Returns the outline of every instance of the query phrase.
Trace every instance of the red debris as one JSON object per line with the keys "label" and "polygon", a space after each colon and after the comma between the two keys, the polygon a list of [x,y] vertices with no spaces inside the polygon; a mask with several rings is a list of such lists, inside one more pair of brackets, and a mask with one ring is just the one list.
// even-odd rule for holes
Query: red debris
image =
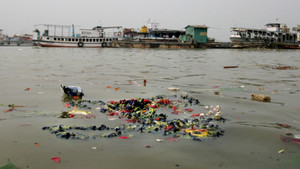
{"label": "red debris", "polygon": [[70,104],[65,104],[65,107],[70,108],[71,107]]}
{"label": "red debris", "polygon": [[192,112],[194,110],[190,108],[186,108],[183,110],[190,112]]}
{"label": "red debris", "polygon": [[197,114],[190,115],[193,117],[196,117],[201,115],[199,113]]}
{"label": "red debris", "polygon": [[4,111],[5,113],[10,112],[11,112],[15,109],[11,108],[9,109],[8,109]]}
{"label": "red debris", "polygon": [[130,139],[126,136],[120,136],[117,138],[122,139]]}
{"label": "red debris", "polygon": [[170,113],[177,115],[179,114],[179,111],[174,111]]}
{"label": "red debris", "polygon": [[118,116],[119,114],[120,113],[110,112],[112,113],[108,113],[107,116]]}
{"label": "red debris", "polygon": [[171,103],[171,101],[167,99],[159,99],[161,100],[157,101],[157,104],[167,105]]}
{"label": "red debris", "polygon": [[174,126],[169,126],[169,125],[164,128],[168,131],[174,128]]}
{"label": "red debris", "polygon": [[136,123],[138,121],[135,119],[127,119],[126,121],[129,123]]}
{"label": "red debris", "polygon": [[54,161],[57,163],[59,163],[61,159],[59,158],[61,157],[54,157],[50,159]]}
{"label": "red debris", "polygon": [[171,137],[170,137],[166,138],[166,139],[173,142],[174,142],[179,140]]}

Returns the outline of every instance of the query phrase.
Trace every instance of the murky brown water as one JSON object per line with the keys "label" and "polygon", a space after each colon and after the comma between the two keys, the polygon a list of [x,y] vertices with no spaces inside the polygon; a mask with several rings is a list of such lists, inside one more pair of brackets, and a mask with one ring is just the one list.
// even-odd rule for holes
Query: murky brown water
{"label": "murky brown water", "polygon": [[[300,69],[290,70],[278,70],[271,68],[278,65],[291,66],[299,66],[300,60],[300,50],[170,50],[148,49],[81,49],[49,48],[33,49],[29,47],[0,47],[0,105],[0,134],[0,165],[5,164],[8,159],[21,168],[42,169],[62,168],[83,169],[105,169],[176,168],[192,169],[199,168],[223,168],[230,169],[269,168],[276,169],[300,167],[300,145],[296,143],[285,143],[280,140],[280,135],[284,135],[288,131],[300,136],[300,107],[299,103],[300,95]],[[156,138],[165,138],[161,134],[133,133],[134,137],[128,140],[113,139],[67,140],[58,138],[40,129],[44,126],[64,124],[69,125],[98,125],[104,123],[120,125],[121,121],[109,121],[105,115],[100,115],[93,119],[62,119],[58,118],[61,112],[66,110],[62,101],[62,93],[59,84],[82,86],[85,93],[85,99],[105,101],[136,98],[140,97],[145,98],[156,96],[162,94],[170,95],[175,93],[166,89],[171,86],[181,88],[177,94],[186,93],[200,100],[202,105],[221,105],[223,116],[228,119],[225,124],[220,124],[221,128],[225,130],[225,135],[217,139],[201,142],[184,139],[180,139],[175,142],[168,141],[156,142]],[[269,95],[272,99],[270,104],[250,100],[253,93]],[[25,105],[10,112],[5,112],[8,104]],[[49,159],[56,156],[61,157],[61,163],[56,163]],[[292,128],[280,128],[276,123],[289,124]],[[223,66],[239,66],[238,68],[224,69]],[[147,87],[143,86],[143,79],[147,79]],[[284,153],[278,153],[282,148],[287,148]],[[144,148],[150,144],[153,148]],[[113,89],[119,87],[118,92]],[[34,143],[41,143],[38,147]],[[134,82],[131,86],[128,81]],[[111,89],[105,88],[112,85]],[[97,147],[96,151],[91,147]],[[31,90],[25,91],[26,87]],[[219,91],[219,95],[214,94]]]}

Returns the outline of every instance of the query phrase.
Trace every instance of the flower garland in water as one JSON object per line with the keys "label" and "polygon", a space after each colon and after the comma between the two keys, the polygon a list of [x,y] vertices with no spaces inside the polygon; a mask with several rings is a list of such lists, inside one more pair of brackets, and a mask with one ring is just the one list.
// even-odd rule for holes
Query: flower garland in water
{"label": "flower garland in water", "polygon": [[[225,122],[225,119],[221,115],[220,106],[212,107],[205,106],[209,113],[200,113],[191,115],[189,118],[168,120],[166,114],[162,113],[158,114],[157,110],[162,107],[166,107],[171,109],[173,114],[177,114],[180,112],[193,112],[191,108],[180,109],[181,105],[184,107],[201,104],[198,100],[185,95],[186,96],[181,96],[181,100],[171,100],[164,96],[159,96],[149,99],[135,99],[115,101],[110,101],[106,104],[101,101],[85,101],[73,102],[69,103],[74,107],[83,107],[89,109],[91,108],[81,103],[99,104],[105,108],[101,108],[100,112],[107,113],[107,116],[119,116],[119,118],[125,118],[128,123],[134,123],[132,124],[118,126],[114,128],[110,128],[103,124],[99,126],[66,126],[62,125],[49,127],[43,127],[43,130],[48,130],[53,134],[61,138],[86,140],[92,137],[93,138],[130,137],[132,132],[150,133],[157,132],[161,132],[164,136],[168,136],[190,138],[194,140],[203,140],[212,137],[220,137],[224,132],[218,125],[211,123],[214,121]],[[75,130],[86,131],[95,131],[92,136],[78,132],[71,132]],[[67,114],[64,111],[64,116]]]}

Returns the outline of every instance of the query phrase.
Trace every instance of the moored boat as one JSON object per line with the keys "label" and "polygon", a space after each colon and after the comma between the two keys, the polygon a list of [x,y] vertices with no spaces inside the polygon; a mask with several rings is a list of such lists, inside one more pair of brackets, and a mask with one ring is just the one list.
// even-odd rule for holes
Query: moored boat
{"label": "moored boat", "polygon": [[[122,39],[122,26],[117,26],[107,27],[97,26],[91,29],[80,29],[80,34],[75,34],[74,25],[70,26],[62,25],[51,25],[45,24],[41,25],[47,28],[44,30],[42,36],[39,29],[35,29],[33,32],[33,44],[44,47],[77,47],[81,48],[83,47],[92,48],[111,47],[112,42]],[[51,32],[50,28],[55,28]],[[67,28],[67,36],[65,36],[66,32]],[[72,29],[72,34],[70,35],[71,31]],[[110,30],[112,31],[105,31]],[[42,26],[38,25],[36,26]]]}
{"label": "moored boat", "polygon": [[299,38],[296,32],[291,32],[289,28],[285,24],[277,23],[267,23],[265,29],[257,29],[247,28],[237,27],[233,27],[230,29],[231,33],[230,39],[234,44],[234,42],[241,43],[245,42],[266,43],[274,43],[272,42],[279,43],[296,43],[300,39]]}

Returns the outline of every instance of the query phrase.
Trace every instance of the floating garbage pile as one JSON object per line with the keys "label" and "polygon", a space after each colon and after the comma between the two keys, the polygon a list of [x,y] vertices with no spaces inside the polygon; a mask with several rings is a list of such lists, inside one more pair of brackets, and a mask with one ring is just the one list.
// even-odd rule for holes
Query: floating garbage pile
{"label": "floating garbage pile", "polygon": [[[65,104],[66,107],[72,108],[72,111],[66,111],[61,114],[60,118],[97,118],[92,111],[94,109],[105,115],[109,118],[116,117],[115,119],[122,120],[123,124],[114,127],[103,124],[87,126],[68,126],[64,125],[46,126],[41,129],[46,130],[60,138],[69,139],[78,139],[82,140],[102,138],[109,138],[116,137],[122,139],[127,139],[132,137],[134,133],[159,133],[172,139],[183,138],[202,141],[210,138],[222,136],[224,132],[219,126],[219,124],[226,121],[221,115],[220,106],[205,106],[205,113],[201,113],[197,110],[201,108],[199,100],[187,95],[175,96],[165,96],[161,95],[147,99],[141,98],[125,100],[102,102],[104,101],[77,100],[73,100]],[[175,118],[181,116],[186,116],[183,118]],[[195,108],[197,113],[193,113]],[[170,117],[176,117],[171,119]]]}

